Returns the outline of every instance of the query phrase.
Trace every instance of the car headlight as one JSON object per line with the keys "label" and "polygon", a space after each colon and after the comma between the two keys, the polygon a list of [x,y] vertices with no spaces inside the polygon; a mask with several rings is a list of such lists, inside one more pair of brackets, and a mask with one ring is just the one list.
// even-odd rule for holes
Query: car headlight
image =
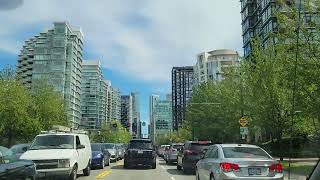
{"label": "car headlight", "polygon": [[101,154],[98,154],[94,157],[99,158],[103,157],[102,156]]}
{"label": "car headlight", "polygon": [[70,167],[70,160],[68,159],[60,159],[62,160],[58,160],[58,168],[66,168]]}

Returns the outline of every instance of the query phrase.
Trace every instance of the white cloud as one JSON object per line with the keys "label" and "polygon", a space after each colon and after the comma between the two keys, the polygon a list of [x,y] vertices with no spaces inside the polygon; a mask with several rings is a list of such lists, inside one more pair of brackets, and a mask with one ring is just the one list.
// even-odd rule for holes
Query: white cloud
{"label": "white cloud", "polygon": [[171,79],[170,73],[172,66],[194,65],[196,53],[208,50],[223,48],[241,50],[241,23],[239,2],[234,0],[203,0],[199,1],[191,0],[137,0],[133,1],[119,0],[110,0],[104,1],[92,0],[88,1],[82,0],[70,0],[66,1],[52,0],[26,0],[21,8],[9,11],[0,11],[0,49],[6,51],[17,54],[25,39],[21,39],[20,34],[27,31],[30,33],[34,27],[51,27],[53,21],[68,21],[73,25],[82,27],[90,54],[95,54],[97,58],[101,59],[105,67],[122,73],[127,77],[136,80],[165,82]]}

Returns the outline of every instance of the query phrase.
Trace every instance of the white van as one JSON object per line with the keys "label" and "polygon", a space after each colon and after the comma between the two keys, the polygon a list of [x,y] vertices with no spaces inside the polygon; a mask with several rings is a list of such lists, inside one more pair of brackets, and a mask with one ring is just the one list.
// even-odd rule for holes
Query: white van
{"label": "white van", "polygon": [[19,159],[32,160],[36,165],[37,173],[37,177],[62,177],[67,178],[71,180],[76,180],[78,172],[82,171],[85,176],[90,176],[91,152],[90,140],[86,134],[70,133],[66,133],[56,132],[52,133],[41,134],[36,136],[28,151],[23,154]]}

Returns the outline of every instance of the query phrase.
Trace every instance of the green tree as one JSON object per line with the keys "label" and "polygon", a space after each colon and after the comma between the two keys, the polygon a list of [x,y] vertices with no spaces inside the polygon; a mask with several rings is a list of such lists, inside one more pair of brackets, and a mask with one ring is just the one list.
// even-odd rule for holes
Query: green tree
{"label": "green tree", "polygon": [[38,119],[31,116],[29,112],[30,110],[30,104],[32,103],[32,99],[27,90],[19,83],[13,80],[0,80],[0,135],[2,143],[5,143],[9,147],[18,141],[28,141],[32,139],[40,130],[40,125]]}
{"label": "green tree", "polygon": [[32,114],[34,118],[38,119],[41,124],[42,131],[43,130],[49,130],[52,126],[53,125],[62,125],[66,126],[68,124],[67,119],[66,109],[64,106],[64,102],[63,98],[62,93],[57,92],[54,88],[46,84],[47,83],[43,81],[39,81],[37,82],[33,82],[33,87],[31,91],[32,99],[32,104],[33,114]]}
{"label": "green tree", "polygon": [[120,122],[116,121],[113,121],[109,123],[104,123],[99,131],[93,132],[92,132],[90,137],[92,142],[96,142],[98,143],[102,142],[113,143],[122,143],[127,144],[132,138],[131,134],[122,126]]}

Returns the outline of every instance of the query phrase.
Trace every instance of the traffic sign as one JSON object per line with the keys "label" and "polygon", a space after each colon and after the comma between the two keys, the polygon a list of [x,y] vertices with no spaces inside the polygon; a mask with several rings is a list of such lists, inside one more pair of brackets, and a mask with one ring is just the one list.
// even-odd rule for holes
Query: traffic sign
{"label": "traffic sign", "polygon": [[244,116],[240,118],[239,123],[241,126],[242,127],[246,127],[248,124],[248,117]]}
{"label": "traffic sign", "polygon": [[248,135],[249,133],[248,127],[240,127],[240,134],[243,135]]}

